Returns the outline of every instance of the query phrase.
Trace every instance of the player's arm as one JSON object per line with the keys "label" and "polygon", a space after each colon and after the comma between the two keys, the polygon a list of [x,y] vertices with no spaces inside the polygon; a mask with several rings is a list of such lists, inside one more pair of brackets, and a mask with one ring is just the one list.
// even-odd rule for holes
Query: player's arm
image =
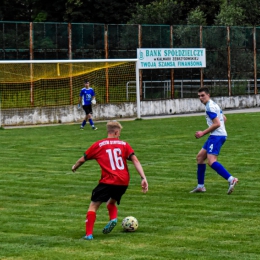
{"label": "player's arm", "polygon": [[200,138],[205,135],[213,131],[221,126],[221,125],[220,121],[218,117],[214,117],[216,118],[212,119],[212,123],[213,121],[212,125],[203,131],[198,131],[195,133],[195,137],[198,138]]}
{"label": "player's arm", "polygon": [[78,159],[78,160],[72,167],[72,171],[75,172],[81,165],[85,163],[86,159],[85,156],[82,156],[82,157]]}
{"label": "player's arm", "polygon": [[92,104],[96,104],[96,100],[95,96],[96,95],[92,96],[92,101],[91,99]]}
{"label": "player's arm", "polygon": [[96,99],[94,89],[91,97],[91,100],[92,104],[96,104]]}
{"label": "player's arm", "polygon": [[148,183],[144,172],[142,166],[137,157],[133,154],[130,157],[130,159],[133,163],[135,167],[141,178],[141,182],[142,190],[145,194],[148,190]]}
{"label": "player's arm", "polygon": [[225,115],[223,113],[223,118],[225,124],[227,120],[227,119]]}
{"label": "player's arm", "polygon": [[78,107],[80,107],[82,103],[82,98],[83,97],[79,96],[78,105]]}
{"label": "player's arm", "polygon": [[78,105],[78,109],[80,109],[82,102],[82,98],[83,97],[79,96]]}

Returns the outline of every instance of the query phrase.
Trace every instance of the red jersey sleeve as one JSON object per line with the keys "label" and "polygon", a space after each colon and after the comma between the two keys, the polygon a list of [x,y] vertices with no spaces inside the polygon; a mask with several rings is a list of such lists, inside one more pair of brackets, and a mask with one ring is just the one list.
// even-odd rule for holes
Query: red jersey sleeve
{"label": "red jersey sleeve", "polygon": [[97,142],[93,144],[85,151],[85,156],[87,160],[97,159],[95,158],[98,156],[99,148],[98,150],[99,146],[98,148],[98,142]]}

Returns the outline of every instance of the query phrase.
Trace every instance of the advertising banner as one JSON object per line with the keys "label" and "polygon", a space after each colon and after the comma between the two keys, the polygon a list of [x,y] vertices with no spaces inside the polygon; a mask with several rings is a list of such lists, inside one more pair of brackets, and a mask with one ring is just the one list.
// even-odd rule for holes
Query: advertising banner
{"label": "advertising banner", "polygon": [[167,49],[155,48],[137,48],[138,68],[141,69],[154,69],[177,68],[206,68],[206,52],[205,48],[175,48],[177,49],[171,48]]}

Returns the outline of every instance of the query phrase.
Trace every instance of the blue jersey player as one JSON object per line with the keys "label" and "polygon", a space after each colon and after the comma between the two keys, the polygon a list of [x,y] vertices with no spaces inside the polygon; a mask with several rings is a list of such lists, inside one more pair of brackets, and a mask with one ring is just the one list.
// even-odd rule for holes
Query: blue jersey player
{"label": "blue jersey player", "polygon": [[90,87],[90,84],[88,80],[85,80],[84,83],[84,88],[81,89],[79,97],[79,102],[78,107],[79,109],[82,104],[83,111],[84,109],[86,115],[81,125],[81,127],[79,128],[83,130],[85,125],[87,125],[86,124],[88,120],[93,130],[97,130],[92,119],[92,103],[95,104],[96,102],[95,98],[95,94],[94,90]]}
{"label": "blue jersey player", "polygon": [[197,176],[198,184],[196,188],[191,191],[191,193],[198,192],[205,192],[206,190],[204,183],[206,168],[205,160],[207,160],[209,166],[214,170],[221,176],[228,181],[229,185],[228,189],[227,194],[231,194],[233,191],[235,186],[238,182],[238,179],[232,176],[217,160],[220,150],[222,146],[225,142],[227,137],[227,133],[225,128],[225,124],[226,118],[223,114],[219,106],[212,100],[211,100],[208,88],[203,87],[198,90],[198,96],[201,102],[205,105],[206,117],[208,128],[202,131],[198,131],[194,134],[196,138],[200,138],[206,134],[210,134],[208,138],[199,152],[196,157],[197,161]]}

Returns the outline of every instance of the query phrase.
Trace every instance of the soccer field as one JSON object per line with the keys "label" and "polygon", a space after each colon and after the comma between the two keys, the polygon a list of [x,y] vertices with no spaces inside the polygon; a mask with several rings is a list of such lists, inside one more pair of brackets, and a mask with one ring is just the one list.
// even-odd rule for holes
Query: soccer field
{"label": "soccer field", "polygon": [[[102,235],[102,230],[108,221],[107,210],[104,203],[99,209],[94,230],[94,240],[88,241],[81,239],[85,232],[85,215],[89,204],[91,192],[99,180],[100,170],[96,161],[88,161],[75,173],[71,173],[71,167],[89,146],[97,140],[106,137],[106,122],[97,122],[98,131],[92,131],[88,125],[83,132],[79,130],[79,125],[63,125],[40,127],[5,129],[0,129],[0,224],[0,259],[11,260],[56,259],[124,260],[205,259],[260,259],[260,217],[259,213],[260,175],[260,133],[259,129],[260,113],[227,114],[227,123],[228,139],[222,149],[219,160],[231,174],[240,179],[232,195],[227,195],[228,183],[207,166],[206,183],[207,193],[190,195],[189,191],[196,186],[196,155],[207,138],[195,139],[194,133],[207,127],[204,116],[194,116],[128,121],[122,121],[123,129],[120,138],[130,143],[143,166],[149,183],[149,190],[147,194],[141,193],[140,178],[133,165],[129,163],[131,178],[130,185],[118,208],[119,223],[110,234]],[[122,232],[121,223],[124,217],[132,215],[139,220],[139,228],[135,233]]]}

